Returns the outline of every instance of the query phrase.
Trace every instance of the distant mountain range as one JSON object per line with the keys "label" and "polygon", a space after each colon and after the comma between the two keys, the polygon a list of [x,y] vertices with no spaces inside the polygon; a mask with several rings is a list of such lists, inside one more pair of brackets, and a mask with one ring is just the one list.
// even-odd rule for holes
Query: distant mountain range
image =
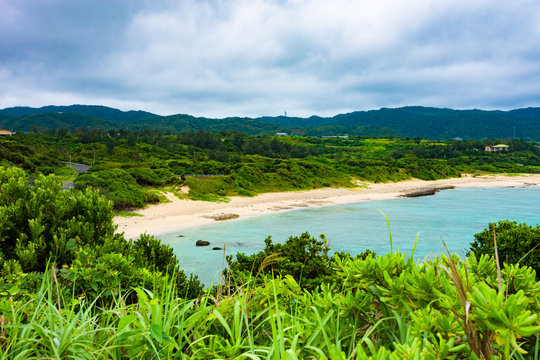
{"label": "distant mountain range", "polygon": [[526,108],[507,111],[460,110],[413,106],[397,108],[383,108],[379,110],[360,111],[328,117],[313,116],[308,118],[288,117],[284,116],[251,118],[237,117],[214,119],[181,114],[168,116],[162,116],[143,111],[123,111],[109,107],[92,105],[72,105],[68,106],[47,106],[39,108],[23,107],[14,107],[0,110],[0,127],[16,131],[48,131],[62,128],[73,129],[80,127],[85,128],[118,129],[122,128],[135,130],[156,129],[173,133],[203,129],[210,131],[233,130],[253,135],[281,132],[302,135],[357,135],[369,137],[418,137],[443,140],[455,138],[470,139],[480,139],[489,138],[506,139],[514,137],[527,140],[540,140],[540,108]]}

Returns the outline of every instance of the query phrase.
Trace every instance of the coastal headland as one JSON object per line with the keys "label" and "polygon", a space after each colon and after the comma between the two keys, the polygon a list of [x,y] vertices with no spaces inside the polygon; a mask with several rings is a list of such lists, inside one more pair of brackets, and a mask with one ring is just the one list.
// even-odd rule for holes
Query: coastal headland
{"label": "coastal headland", "polygon": [[375,183],[361,182],[357,188],[326,188],[303,191],[268,193],[252,197],[231,197],[229,202],[211,202],[180,199],[171,193],[165,194],[170,202],[153,205],[135,211],[139,216],[126,217],[116,216],[113,221],[118,225],[117,232],[124,232],[126,238],[134,238],[145,232],[152,235],[157,235],[176,231],[187,228],[211,224],[217,221],[229,221],[303,208],[327,206],[365,201],[389,199],[405,196],[422,196],[431,195],[440,190],[471,187],[516,187],[536,185],[540,185],[540,174],[502,175],[493,175],[473,176],[465,174],[458,178],[427,181],[415,179],[390,183]]}

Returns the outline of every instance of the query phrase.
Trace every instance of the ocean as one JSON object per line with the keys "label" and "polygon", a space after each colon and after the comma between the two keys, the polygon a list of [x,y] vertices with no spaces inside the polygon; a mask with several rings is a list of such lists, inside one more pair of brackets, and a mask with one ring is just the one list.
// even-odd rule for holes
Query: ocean
{"label": "ocean", "polygon": [[[180,261],[180,266],[188,274],[195,273],[205,285],[219,283],[218,275],[225,264],[223,250],[213,250],[213,247],[225,248],[225,255],[233,255],[239,252],[250,254],[260,251],[264,248],[264,239],[270,235],[274,242],[284,242],[288,237],[308,232],[313,236],[325,235],[333,251],[345,251],[354,255],[369,249],[381,255],[390,252],[389,230],[382,211],[390,222],[394,250],[407,254],[411,253],[417,234],[418,243],[414,258],[419,259],[436,256],[444,252],[443,239],[450,251],[464,257],[475,234],[487,227],[489,223],[507,219],[532,225],[540,224],[540,186],[509,188],[465,188],[439,191],[436,195],[413,198],[400,198],[295,210],[258,217],[222,222],[158,236],[163,242],[172,246]],[[196,240],[210,241],[210,246],[195,247]]]}

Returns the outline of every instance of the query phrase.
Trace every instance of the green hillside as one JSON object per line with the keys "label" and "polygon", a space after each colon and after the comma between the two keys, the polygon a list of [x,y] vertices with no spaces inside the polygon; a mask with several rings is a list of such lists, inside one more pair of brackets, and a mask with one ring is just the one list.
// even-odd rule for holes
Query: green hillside
{"label": "green hillside", "polygon": [[540,108],[529,108],[507,111],[459,110],[413,106],[392,109],[384,108],[379,110],[359,111],[328,117],[313,116],[308,118],[288,117],[284,116],[251,118],[241,117],[232,117],[216,119],[180,114],[168,116],[161,116],[142,111],[123,111],[102,106],[73,105],[69,106],[48,106],[40,108],[17,107],[0,110],[0,126],[14,131],[49,130],[63,128],[73,129],[79,127],[87,128],[144,130],[149,129],[173,133],[202,130],[217,132],[227,130],[239,131],[251,135],[264,135],[284,132],[295,135],[320,136],[345,135],[354,135],[366,137],[419,137],[436,140],[446,140],[455,138],[470,139],[484,139],[488,138],[509,139],[513,137],[526,140],[540,140]]}
{"label": "green hillside", "polygon": [[261,120],[287,127],[304,127],[309,135],[319,129],[327,129],[331,132],[334,128],[338,128],[344,133],[358,135],[358,131],[368,126],[386,129],[390,129],[394,132],[403,136],[445,140],[457,137],[466,139],[501,138],[511,138],[516,127],[516,137],[528,140],[540,140],[540,108],[531,108],[506,111],[459,110],[411,106],[393,109],[383,108],[379,110],[361,111],[337,115],[330,118],[324,118],[315,116],[305,119],[300,118],[276,117],[262,117]]}
{"label": "green hillside", "polygon": [[158,117],[144,120],[132,126],[132,129],[141,130],[147,128],[157,129],[174,133],[178,133],[186,131],[192,131],[203,130],[215,132],[229,130],[242,132],[251,135],[273,134],[277,132],[287,130],[287,128],[272,123],[268,123],[255,119],[234,117],[236,118],[213,119],[201,117],[194,117],[190,115],[182,114]]}
{"label": "green hillside", "polygon": [[12,116],[0,117],[0,127],[16,131],[21,131],[44,132],[59,129],[66,129],[73,130],[77,128],[94,129],[110,129],[126,126],[113,121],[100,118],[77,114],[69,113],[46,113],[44,114],[33,114],[18,116]]}
{"label": "green hillside", "polygon": [[116,122],[127,122],[125,123],[135,122],[141,119],[153,117],[158,115],[143,111],[123,111],[105,106],[93,105],[83,105],[55,106],[51,105],[39,108],[23,107],[13,107],[0,110],[0,116],[5,115],[15,117],[36,114],[65,113],[70,113],[89,116],[113,121]]}
{"label": "green hillside", "polygon": [[512,138],[514,128],[519,132],[519,138],[530,139],[538,139],[540,135],[538,128],[540,124],[540,109],[531,109],[529,118],[520,118],[509,112],[497,111],[469,110],[458,110],[420,107],[405,107],[394,109],[382,109],[377,111],[357,112],[335,116],[333,120],[342,125],[373,125],[389,127],[402,133],[406,136],[413,137],[418,136],[431,139],[451,139],[457,137],[465,139],[498,138]]}

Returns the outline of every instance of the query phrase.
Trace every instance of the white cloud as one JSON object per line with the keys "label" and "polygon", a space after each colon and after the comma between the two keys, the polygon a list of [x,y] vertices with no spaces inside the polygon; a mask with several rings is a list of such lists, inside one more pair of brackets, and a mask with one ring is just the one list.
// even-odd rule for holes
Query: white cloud
{"label": "white cloud", "polygon": [[[540,4],[535,1],[496,2],[485,0],[420,0],[408,1],[308,0],[304,1],[236,0],[204,1],[187,0],[152,3],[137,2],[137,6],[116,25],[105,32],[91,30],[96,20],[88,20],[81,33],[94,38],[59,67],[46,60],[36,68],[36,60],[20,51],[19,59],[0,60],[0,69],[8,70],[10,83],[35,86],[35,92],[66,94],[78,99],[99,100],[105,105],[126,104],[162,113],[188,113],[207,116],[275,115],[287,110],[289,114],[308,116],[312,114],[331,115],[344,111],[403,105],[429,105],[462,108],[540,106],[540,96],[536,85],[540,82]],[[54,52],[51,45],[37,54],[46,58]],[[52,45],[51,39],[64,39],[59,32],[44,35]]]}

